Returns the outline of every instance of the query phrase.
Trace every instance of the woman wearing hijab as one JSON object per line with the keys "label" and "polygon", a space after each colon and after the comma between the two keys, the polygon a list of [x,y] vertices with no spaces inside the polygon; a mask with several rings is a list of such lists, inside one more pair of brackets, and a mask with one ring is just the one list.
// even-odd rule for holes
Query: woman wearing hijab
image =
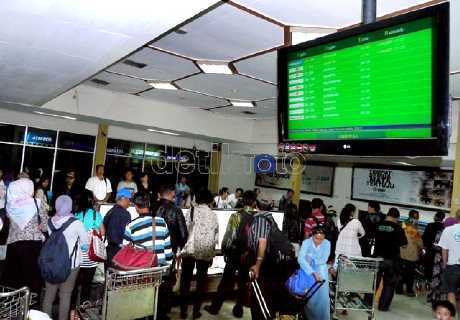
{"label": "woman wearing hijab", "polygon": [[78,275],[81,259],[82,248],[86,250],[88,246],[88,235],[82,222],[73,217],[72,210],[73,201],[68,195],[62,195],[57,198],[55,204],[56,214],[52,217],[48,227],[48,231],[51,235],[52,231],[51,224],[56,229],[60,228],[70,219],[75,220],[62,232],[65,238],[69,249],[69,256],[70,258],[77,242],[78,242],[75,259],[71,259],[72,264],[70,276],[63,283],[57,284],[53,284],[46,282],[46,286],[45,295],[43,303],[43,311],[52,317],[52,307],[57,292],[59,289],[59,315],[57,319],[62,320],[68,319],[72,292]]}
{"label": "woman wearing hijab", "polygon": [[6,209],[10,222],[7,243],[6,268],[2,283],[7,286],[15,288],[19,288],[25,286],[29,287],[31,291],[39,295],[38,300],[39,301],[42,285],[42,281],[38,264],[38,260],[44,238],[43,232],[46,231],[46,226],[48,219],[47,213],[42,203],[38,200],[34,200],[34,184],[29,178],[21,178],[10,183],[7,192],[7,200]]}

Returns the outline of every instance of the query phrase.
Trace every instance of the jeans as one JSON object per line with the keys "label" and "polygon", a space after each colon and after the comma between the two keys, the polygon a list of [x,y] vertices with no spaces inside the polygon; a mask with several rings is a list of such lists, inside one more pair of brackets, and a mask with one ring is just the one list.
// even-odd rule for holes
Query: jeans
{"label": "jeans", "polygon": [[192,257],[182,257],[182,267],[180,284],[181,304],[181,308],[182,312],[186,312],[188,305],[188,298],[190,291],[191,283],[195,266],[196,266],[197,270],[196,277],[196,294],[193,305],[194,305],[194,313],[198,313],[200,310],[203,298],[206,293],[207,286],[206,285],[206,281],[208,269],[210,265],[210,261],[197,260]]}
{"label": "jeans", "polygon": [[52,312],[53,307],[53,303],[55,299],[57,291],[59,290],[59,313],[58,320],[66,320],[69,318],[70,302],[73,289],[79,272],[79,268],[74,268],[76,269],[72,269],[71,273],[65,282],[58,284],[53,284],[46,282],[45,296],[43,303],[43,312],[47,313],[51,318],[53,317]]}
{"label": "jeans", "polygon": [[383,287],[381,295],[379,302],[379,310],[387,311],[390,307],[395,291],[399,278],[399,271],[398,260],[385,259],[382,263],[379,269],[377,276],[377,283],[379,284],[383,278]]}

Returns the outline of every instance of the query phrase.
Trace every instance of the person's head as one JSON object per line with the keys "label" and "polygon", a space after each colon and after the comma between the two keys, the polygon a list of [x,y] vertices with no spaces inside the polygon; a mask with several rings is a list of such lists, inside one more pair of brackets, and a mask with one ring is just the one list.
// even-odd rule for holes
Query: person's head
{"label": "person's head", "polygon": [[162,185],[160,188],[160,197],[161,199],[165,199],[171,201],[173,201],[175,198],[175,186],[168,184],[166,185]]}
{"label": "person's head", "polygon": [[96,176],[100,178],[102,178],[104,175],[104,165],[100,164],[96,165]]}
{"label": "person's head", "polygon": [[393,207],[389,209],[387,216],[389,218],[396,221],[399,220],[400,217],[400,213],[398,209],[394,207]]}
{"label": "person's head", "polygon": [[139,177],[139,178],[142,184],[143,183],[147,183],[148,185],[149,180],[149,176],[146,172],[142,172]]}
{"label": "person's head", "polygon": [[7,202],[19,205],[24,202],[28,201],[32,199],[34,194],[34,185],[31,179],[25,178],[21,178],[10,183],[7,190]]}
{"label": "person's head", "polygon": [[55,216],[58,217],[62,217],[71,215],[73,207],[73,202],[71,198],[67,195],[61,195],[56,199],[55,204],[55,209],[56,211]]}
{"label": "person's head", "polygon": [[143,193],[136,193],[134,196],[132,201],[139,215],[143,216],[146,215],[150,212],[150,201],[149,196]]}
{"label": "person's head", "polygon": [[261,193],[261,192],[260,188],[254,188],[254,190],[253,190],[256,195],[256,197],[259,197]]}
{"label": "person's head", "polygon": [[349,203],[350,204],[346,204],[344,208],[342,210],[340,216],[340,222],[342,226],[346,225],[347,223],[353,219],[356,208],[354,205]]}
{"label": "person's head", "polygon": [[257,207],[257,197],[255,192],[250,190],[248,190],[243,193],[243,201],[245,206],[253,209]]}
{"label": "person's head", "polygon": [[312,239],[315,245],[318,246],[324,241],[326,236],[325,231],[322,227],[317,227],[313,229],[312,234]]}
{"label": "person's head", "polygon": [[447,301],[438,301],[433,304],[433,311],[436,318],[434,319],[439,320],[454,320],[456,315],[456,312],[455,307],[451,302]]}
{"label": "person's head", "polygon": [[372,214],[379,213],[381,209],[380,206],[380,204],[376,201],[370,201],[368,204],[368,213]]}
{"label": "person's head", "polygon": [[125,181],[130,182],[133,180],[134,175],[132,170],[131,169],[127,169],[125,172],[124,177]]}
{"label": "person's head", "polygon": [[76,194],[75,199],[75,212],[83,212],[83,213],[93,208],[93,195],[91,191],[85,189],[80,193]]}
{"label": "person's head", "polygon": [[318,198],[313,198],[311,202],[311,206],[313,211],[318,209],[322,211],[325,209],[324,203],[322,199]]}
{"label": "person's head", "polygon": [[211,192],[206,188],[203,188],[197,192],[195,196],[196,202],[199,205],[208,205],[212,204],[213,200],[213,197]]}
{"label": "person's head", "polygon": [[219,194],[220,195],[222,199],[226,199],[228,197],[229,193],[229,189],[226,187],[224,187],[220,189]]}
{"label": "person's head", "polygon": [[413,210],[410,210],[408,215],[410,219],[412,219],[414,221],[418,221],[420,217],[419,212],[417,210],[411,209]]}
{"label": "person's head", "polygon": [[187,177],[185,176],[181,176],[180,179],[180,183],[185,184],[187,183]]}
{"label": "person's head", "polygon": [[242,196],[243,192],[244,192],[242,188],[236,188],[235,195],[236,198],[240,198]]}
{"label": "person's head", "polygon": [[293,191],[295,190],[289,189],[288,189],[286,193],[286,199],[291,200],[293,197],[295,192]]}
{"label": "person's head", "polygon": [[65,182],[67,186],[72,186],[74,183],[76,179],[76,175],[75,171],[71,170],[72,171],[67,171],[65,178]]}
{"label": "person's head", "polygon": [[434,215],[434,221],[437,222],[443,222],[445,218],[446,215],[445,212],[439,211]]}
{"label": "person's head", "polygon": [[40,179],[38,183],[38,188],[40,188],[44,190],[48,190],[49,185],[50,183],[50,179],[46,176],[43,175]]}
{"label": "person's head", "polygon": [[123,188],[119,190],[116,195],[116,201],[118,205],[126,209],[130,206],[131,201],[130,200],[132,196],[132,194],[130,190],[126,188]]}
{"label": "person's head", "polygon": [[30,177],[29,173],[25,171],[21,172],[20,172],[17,177],[17,180],[24,179],[29,179]]}

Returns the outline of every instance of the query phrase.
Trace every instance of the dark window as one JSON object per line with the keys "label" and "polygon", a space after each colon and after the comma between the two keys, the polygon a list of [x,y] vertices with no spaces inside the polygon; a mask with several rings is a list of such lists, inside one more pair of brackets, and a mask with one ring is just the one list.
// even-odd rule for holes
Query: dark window
{"label": "dark window", "polygon": [[118,183],[122,178],[125,172],[128,168],[132,170],[136,177],[142,170],[142,164],[143,160],[138,158],[130,157],[123,157],[119,156],[107,155],[105,165],[105,174],[110,180],[112,184],[113,190],[116,190]]}
{"label": "dark window", "polygon": [[76,134],[65,132],[60,132],[58,142],[58,148],[71,149],[92,152],[94,151],[95,143],[95,137],[88,135]]}
{"label": "dark window", "polygon": [[11,142],[19,143],[23,143],[24,140],[25,128],[24,126],[15,126],[17,125],[4,124],[0,123],[0,141]]}
{"label": "dark window", "polygon": [[4,176],[5,181],[12,181],[16,177],[20,170],[22,155],[23,145],[16,145],[4,144],[0,143],[0,169],[3,170]]}
{"label": "dark window", "polygon": [[129,141],[114,139],[108,139],[107,148],[107,154],[111,155],[115,155],[130,156],[142,159],[144,155],[144,143],[131,142]]}
{"label": "dark window", "polygon": [[55,147],[56,137],[57,132],[55,131],[35,128],[29,127],[28,130],[27,134],[26,143],[30,145],[34,145],[50,147]]}
{"label": "dark window", "polygon": [[38,178],[42,174],[51,177],[52,167],[54,156],[55,150],[46,148],[26,146],[24,158],[24,162],[23,171],[28,172],[31,178],[34,179]]}
{"label": "dark window", "polygon": [[54,186],[61,184],[65,181],[65,174],[70,170],[74,170],[76,179],[75,183],[80,186],[84,186],[86,182],[91,175],[92,171],[93,157],[93,153],[77,152],[73,151],[61,150],[57,150],[55,170]]}

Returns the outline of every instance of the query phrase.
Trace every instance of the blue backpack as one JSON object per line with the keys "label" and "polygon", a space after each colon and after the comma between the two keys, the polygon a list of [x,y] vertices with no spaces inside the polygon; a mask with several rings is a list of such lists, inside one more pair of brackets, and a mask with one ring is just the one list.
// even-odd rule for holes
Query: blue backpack
{"label": "blue backpack", "polygon": [[77,219],[71,218],[58,229],[55,228],[50,219],[48,222],[49,228],[53,231],[43,246],[39,258],[39,264],[42,278],[46,281],[52,284],[59,284],[65,282],[71,273],[72,265],[72,257],[75,261],[77,253],[79,239],[77,239],[70,257],[69,256],[69,249],[63,231]]}

